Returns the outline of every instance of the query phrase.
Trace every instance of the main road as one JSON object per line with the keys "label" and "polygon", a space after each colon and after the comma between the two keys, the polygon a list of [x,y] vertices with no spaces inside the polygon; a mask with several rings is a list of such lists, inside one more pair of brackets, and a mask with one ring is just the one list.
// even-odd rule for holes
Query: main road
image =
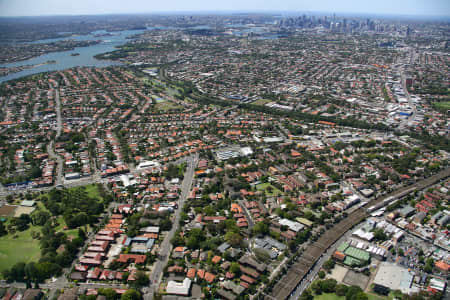
{"label": "main road", "polygon": [[417,114],[417,109],[415,103],[412,101],[410,93],[408,91],[406,83],[406,77],[404,71],[401,74],[402,87],[406,97],[408,101],[409,106],[412,108],[412,113],[409,117],[402,120],[399,127],[400,129],[404,129],[409,121],[412,120],[414,120]]}
{"label": "main road", "polygon": [[180,199],[179,203],[174,215],[175,215],[172,228],[168,233],[163,241],[160,246],[158,258],[153,267],[150,277],[150,286],[148,290],[144,295],[144,300],[149,300],[153,298],[154,291],[155,293],[159,287],[161,281],[163,270],[168,261],[170,252],[172,248],[172,246],[170,242],[179,227],[180,216],[185,202],[191,189],[194,177],[194,172],[198,162],[198,154],[194,155],[196,156],[191,156],[187,161],[187,169],[185,173],[181,188],[181,192]]}
{"label": "main road", "polygon": [[[412,115],[407,118],[402,120],[399,126],[400,129],[404,129],[406,126],[409,120],[414,120],[417,114],[417,109],[415,103],[412,101],[410,93],[408,91],[406,81],[406,77],[405,72],[406,66],[403,66],[401,72],[401,78],[402,88],[406,97],[408,101],[409,106],[412,108]],[[410,55],[409,64],[411,65],[414,63],[415,59],[415,51],[411,46],[410,51]]]}
{"label": "main road", "polygon": [[[63,181],[63,167],[64,161],[61,156],[55,153],[53,149],[54,149],[54,141],[51,141],[47,146],[47,151],[50,157],[51,158],[56,160],[57,162],[56,178],[55,182],[56,186],[58,186],[62,185]],[[57,123],[55,140],[56,140],[60,137],[62,130],[62,126],[61,105],[59,91],[58,86],[56,86],[55,89],[55,101],[56,105],[55,109],[56,111]]]}

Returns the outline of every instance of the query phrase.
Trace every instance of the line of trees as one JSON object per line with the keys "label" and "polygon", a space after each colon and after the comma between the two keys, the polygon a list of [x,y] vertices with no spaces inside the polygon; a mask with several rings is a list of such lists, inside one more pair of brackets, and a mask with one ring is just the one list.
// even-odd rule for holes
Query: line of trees
{"label": "line of trees", "polygon": [[[317,123],[321,121],[333,122],[340,126],[346,126],[355,128],[388,131],[393,131],[393,128],[381,123],[373,124],[354,118],[341,119],[337,117],[327,117],[319,115],[314,115],[297,111],[285,111],[258,105],[243,103],[238,103],[226,100],[215,99],[208,96],[200,95],[192,83],[186,82],[177,82],[175,83],[182,86],[183,89],[188,91],[190,93],[185,95],[199,102],[207,105],[211,104],[223,106],[225,107],[235,105],[240,109],[244,109],[280,116],[288,117],[313,123]],[[426,132],[413,132],[411,131],[406,133],[413,138],[422,142],[424,146],[434,150],[443,150],[450,151],[450,139],[441,136],[431,135]],[[176,82],[170,81],[168,81],[173,84]],[[396,134],[400,134],[397,131]]]}

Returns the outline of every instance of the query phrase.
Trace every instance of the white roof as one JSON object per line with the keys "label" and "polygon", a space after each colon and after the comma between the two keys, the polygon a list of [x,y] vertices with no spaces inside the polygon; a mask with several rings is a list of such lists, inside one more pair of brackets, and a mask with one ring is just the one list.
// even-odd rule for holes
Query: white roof
{"label": "white roof", "polygon": [[297,232],[303,229],[304,227],[305,226],[301,224],[297,222],[296,222],[286,219],[280,219],[279,224],[287,226],[293,231]]}
{"label": "white roof", "polygon": [[351,201],[358,201],[359,200],[359,196],[355,194],[353,194],[347,198]]}
{"label": "white roof", "polygon": [[263,138],[265,143],[273,143],[282,142],[285,140],[281,137],[265,137]]}
{"label": "white roof", "polygon": [[361,229],[357,229],[357,230],[353,232],[353,235],[365,240],[371,241],[374,237],[374,236],[373,232],[365,232],[365,231]]}
{"label": "white roof", "polygon": [[141,232],[152,233],[159,233],[160,228],[157,226],[148,226],[140,229]]}
{"label": "white roof", "polygon": [[130,185],[131,185],[128,175],[123,174],[123,175],[120,176],[120,180],[122,181],[124,186],[127,187]]}
{"label": "white roof", "polygon": [[245,156],[253,154],[253,150],[249,147],[244,147],[240,149],[240,150],[242,154],[243,155]]}
{"label": "white roof", "polygon": [[31,207],[35,205],[35,201],[31,200],[24,200],[21,202],[21,206],[27,206]]}
{"label": "white roof", "polygon": [[140,163],[137,167],[137,169],[141,169],[143,168],[155,166],[159,166],[160,164],[158,162],[154,161],[144,161]]}
{"label": "white roof", "polygon": [[409,294],[415,290],[411,286],[413,278],[413,274],[409,273],[408,269],[399,266],[391,263],[385,262],[381,262],[380,266],[374,279],[374,284],[380,285],[391,289],[392,290],[400,290],[404,293]]}
{"label": "white roof", "polygon": [[169,294],[183,295],[185,296],[189,295],[189,291],[192,283],[191,279],[187,278],[185,278],[182,283],[170,280],[167,285],[166,292]]}
{"label": "white roof", "polygon": [[76,177],[81,175],[77,172],[73,172],[75,173],[69,173],[65,174],[66,179],[67,178],[72,177]]}

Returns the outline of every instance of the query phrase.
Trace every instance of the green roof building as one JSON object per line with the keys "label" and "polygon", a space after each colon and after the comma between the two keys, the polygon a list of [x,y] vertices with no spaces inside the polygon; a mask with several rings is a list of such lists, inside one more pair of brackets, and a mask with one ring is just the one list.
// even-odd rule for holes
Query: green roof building
{"label": "green roof building", "polygon": [[366,263],[368,262],[370,258],[370,254],[367,252],[363,250],[353,247],[348,247],[343,253],[346,255],[356,259],[362,262],[362,263]]}

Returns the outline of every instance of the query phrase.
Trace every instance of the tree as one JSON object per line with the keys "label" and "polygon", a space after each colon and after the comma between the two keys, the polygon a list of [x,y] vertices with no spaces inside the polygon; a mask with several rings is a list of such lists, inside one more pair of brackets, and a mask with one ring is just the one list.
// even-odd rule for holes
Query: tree
{"label": "tree", "polygon": [[1,220],[0,222],[0,236],[6,235],[7,233],[7,231],[5,227],[3,222]]}
{"label": "tree", "polygon": [[368,298],[367,294],[363,292],[358,292],[360,293],[357,293],[353,299],[354,300],[368,300]]}
{"label": "tree", "polygon": [[14,197],[11,195],[7,195],[6,199],[9,204],[13,203],[14,201]]}
{"label": "tree", "polygon": [[238,263],[234,262],[232,262],[230,266],[230,272],[236,274],[234,275],[238,275],[240,272],[240,265]]}
{"label": "tree", "polygon": [[320,271],[319,271],[318,275],[320,279],[326,278],[325,277],[326,275],[324,271],[322,270]]}
{"label": "tree", "polygon": [[314,292],[316,295],[320,295],[322,294],[322,290],[321,285],[320,285],[318,280],[314,281],[311,285],[311,288]]}
{"label": "tree", "polygon": [[78,237],[82,239],[84,241],[86,239],[86,235],[85,231],[81,228],[79,228],[78,231]]}
{"label": "tree", "polygon": [[203,209],[203,213],[208,216],[214,215],[216,211],[212,206],[209,205],[207,206]]}
{"label": "tree", "polygon": [[323,268],[329,272],[329,271],[333,269],[335,265],[335,261],[334,260],[330,258],[330,259],[323,264]]}
{"label": "tree", "polygon": [[241,243],[243,239],[241,235],[239,233],[231,232],[227,232],[225,235],[225,239],[231,246],[235,247],[240,246]]}
{"label": "tree", "polygon": [[346,300],[357,300],[355,299],[358,294],[362,292],[362,289],[360,287],[356,286],[350,286],[347,290],[346,296]]}
{"label": "tree", "polygon": [[312,291],[308,289],[304,291],[299,298],[301,300],[313,300],[314,298],[314,297],[311,292]]}
{"label": "tree", "polygon": [[325,280],[319,281],[319,285],[320,285],[322,291],[326,293],[328,293],[335,292],[337,283],[338,282],[334,279],[327,279]]}
{"label": "tree", "polygon": [[424,271],[428,273],[432,273],[434,264],[434,262],[433,258],[428,258],[426,261],[424,269]]}
{"label": "tree", "polygon": [[102,288],[98,290],[98,292],[100,295],[104,295],[107,299],[108,300],[114,300],[116,298],[117,294],[115,290],[111,288]]}
{"label": "tree", "polygon": [[20,217],[16,218],[12,218],[9,225],[13,228],[20,231],[23,231],[29,228],[29,224],[31,221],[31,219],[29,215],[25,214],[21,214]]}
{"label": "tree", "polygon": [[9,281],[23,281],[25,276],[25,268],[26,264],[22,262],[19,262],[12,266],[10,270],[4,270],[3,273],[4,278]]}
{"label": "tree", "polygon": [[121,296],[121,300],[140,300],[141,298],[141,294],[137,291],[133,289],[129,289]]}
{"label": "tree", "polygon": [[36,282],[38,281],[39,275],[37,270],[36,265],[34,262],[31,262],[26,265],[24,270],[26,275],[28,279]]}
{"label": "tree", "polygon": [[171,240],[172,245],[175,247],[180,246],[185,244],[185,240],[184,239],[179,233],[178,231]]}
{"label": "tree", "polygon": [[189,232],[189,236],[187,239],[186,244],[188,248],[193,249],[198,249],[200,245],[200,241],[201,242],[205,240],[205,233],[201,229],[195,228]]}
{"label": "tree", "polygon": [[343,284],[340,284],[336,286],[336,294],[339,296],[345,296],[347,292],[348,288],[347,286]]}
{"label": "tree", "polygon": [[50,217],[50,215],[47,211],[37,210],[31,214],[31,221],[33,225],[36,225],[41,226],[45,224]]}
{"label": "tree", "polygon": [[264,235],[269,233],[269,229],[268,225],[263,222],[259,222],[253,227],[253,231],[255,235],[260,234]]}
{"label": "tree", "polygon": [[270,256],[269,254],[265,249],[261,248],[255,248],[253,251],[257,259],[263,262],[268,262],[270,260]]}
{"label": "tree", "polygon": [[165,218],[167,219],[163,219],[160,223],[160,227],[161,231],[169,231],[172,227],[172,223],[169,218]]}
{"label": "tree", "polygon": [[382,241],[383,241],[387,240],[387,236],[382,229],[375,229],[373,233],[374,233],[374,236],[375,240]]}
{"label": "tree", "polygon": [[143,286],[148,285],[149,281],[150,281],[148,276],[145,272],[141,271],[137,271],[136,275],[136,279],[135,283],[138,287],[142,287]]}

